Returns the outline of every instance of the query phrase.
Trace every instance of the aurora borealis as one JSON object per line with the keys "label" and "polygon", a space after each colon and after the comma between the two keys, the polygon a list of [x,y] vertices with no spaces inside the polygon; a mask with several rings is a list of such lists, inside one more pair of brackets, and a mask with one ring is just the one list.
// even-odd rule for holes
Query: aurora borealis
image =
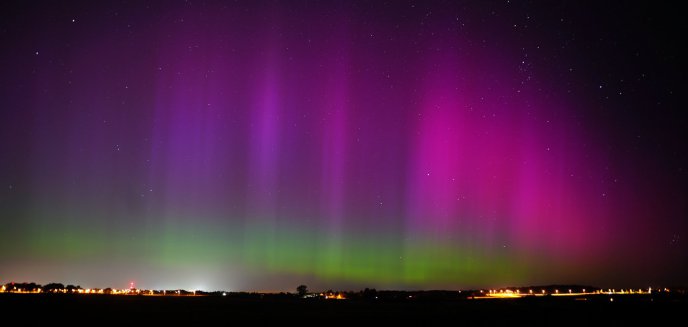
{"label": "aurora borealis", "polygon": [[109,2],[3,4],[0,25],[0,216],[0,281],[70,282],[88,287],[123,287],[133,280],[142,287],[159,289],[290,290],[302,283],[313,289],[372,287],[388,289],[443,289],[558,283],[645,287],[647,283],[684,284],[688,275],[686,157],[685,78],[677,48],[686,41],[668,8],[636,7],[620,3],[594,4],[511,2],[370,1]]}

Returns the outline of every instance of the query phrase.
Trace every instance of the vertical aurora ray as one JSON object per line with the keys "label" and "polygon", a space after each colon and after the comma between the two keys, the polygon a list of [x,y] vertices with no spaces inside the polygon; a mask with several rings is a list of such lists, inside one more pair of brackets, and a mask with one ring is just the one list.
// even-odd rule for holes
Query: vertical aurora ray
{"label": "vertical aurora ray", "polygon": [[[349,109],[349,79],[347,71],[350,64],[349,49],[345,46],[336,46],[328,55],[329,65],[332,69],[326,73],[326,93],[322,99],[320,116],[323,123],[321,133],[322,137],[321,182],[322,197],[321,204],[323,217],[327,217],[323,223],[322,238],[323,248],[317,253],[318,261],[322,266],[318,270],[323,271],[342,270],[344,266],[343,260],[344,246],[345,220],[348,213],[346,206],[347,173],[346,168],[347,159],[350,155],[348,142],[351,128],[348,123]],[[343,40],[342,44],[346,44],[346,31],[340,31],[338,39]]]}
{"label": "vertical aurora ray", "polygon": [[[564,51],[545,27],[528,22],[527,39],[512,32],[528,8],[513,8],[498,17],[485,13],[489,5],[332,3],[171,4],[163,8],[119,8],[116,15],[99,5],[57,13],[60,22],[10,42],[1,67],[17,81],[14,87],[0,90],[8,106],[2,107],[0,181],[6,185],[0,195],[3,225],[0,229],[0,279],[4,280],[66,281],[94,287],[117,286],[136,278],[142,287],[253,290],[289,290],[304,282],[311,288],[452,288],[542,283],[632,284],[678,276],[674,263],[685,258],[680,239],[685,236],[685,188],[675,175],[678,155],[655,144],[676,144],[654,133],[639,139],[636,125],[601,119],[610,105],[598,95],[610,82],[599,82],[595,71],[570,77],[582,65],[578,48]],[[87,12],[104,16],[103,20],[87,20]],[[575,94],[575,85],[595,86]],[[632,96],[655,103],[644,93]],[[74,29],[82,21],[90,27]]]}

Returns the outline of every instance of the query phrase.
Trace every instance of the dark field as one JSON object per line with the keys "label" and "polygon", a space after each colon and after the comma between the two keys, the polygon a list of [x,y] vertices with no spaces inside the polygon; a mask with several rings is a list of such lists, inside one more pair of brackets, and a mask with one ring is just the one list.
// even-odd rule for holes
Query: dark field
{"label": "dark field", "polygon": [[539,298],[439,301],[349,301],[298,299],[241,299],[217,296],[180,297],[84,295],[14,294],[0,294],[0,309],[7,317],[12,316],[26,322],[49,321],[69,321],[77,323],[101,323],[149,321],[154,322],[199,322],[214,321],[227,323],[250,320],[260,324],[268,322],[299,322],[318,325],[344,321],[353,323],[378,322],[449,322],[453,325],[493,325],[499,323],[523,325],[598,325],[603,322],[613,326],[646,322],[654,325],[671,323],[683,325],[688,321],[688,303],[685,296],[672,296],[659,298],[647,296],[614,296],[613,303],[604,295],[589,296],[586,300],[570,298]]}

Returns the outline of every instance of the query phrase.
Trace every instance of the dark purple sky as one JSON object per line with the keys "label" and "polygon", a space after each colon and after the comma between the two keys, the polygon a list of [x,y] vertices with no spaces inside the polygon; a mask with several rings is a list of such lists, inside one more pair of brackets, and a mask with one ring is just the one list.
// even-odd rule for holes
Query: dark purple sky
{"label": "dark purple sky", "polygon": [[359,288],[463,288],[554,283],[576,283],[615,287],[685,284],[688,276],[686,142],[685,21],[670,5],[632,5],[625,2],[413,1],[268,1],[225,2],[201,1],[88,1],[61,3],[2,3],[0,14],[0,281],[70,282],[87,287],[125,287],[134,280],[139,287],[242,290],[291,290],[302,282],[314,289]]}

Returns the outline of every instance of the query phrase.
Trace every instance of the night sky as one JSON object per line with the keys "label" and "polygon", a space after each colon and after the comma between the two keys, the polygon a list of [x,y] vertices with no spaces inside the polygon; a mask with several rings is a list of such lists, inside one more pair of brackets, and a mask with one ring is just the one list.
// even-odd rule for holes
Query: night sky
{"label": "night sky", "polygon": [[688,190],[685,50],[685,17],[669,5],[634,5],[622,2],[418,1],[251,1],[241,2],[165,1],[9,2],[0,4],[0,281],[62,282],[89,287],[127,287],[132,280],[141,288],[293,291],[301,283],[312,289],[453,289],[575,282],[604,287],[684,286],[688,281]]}

